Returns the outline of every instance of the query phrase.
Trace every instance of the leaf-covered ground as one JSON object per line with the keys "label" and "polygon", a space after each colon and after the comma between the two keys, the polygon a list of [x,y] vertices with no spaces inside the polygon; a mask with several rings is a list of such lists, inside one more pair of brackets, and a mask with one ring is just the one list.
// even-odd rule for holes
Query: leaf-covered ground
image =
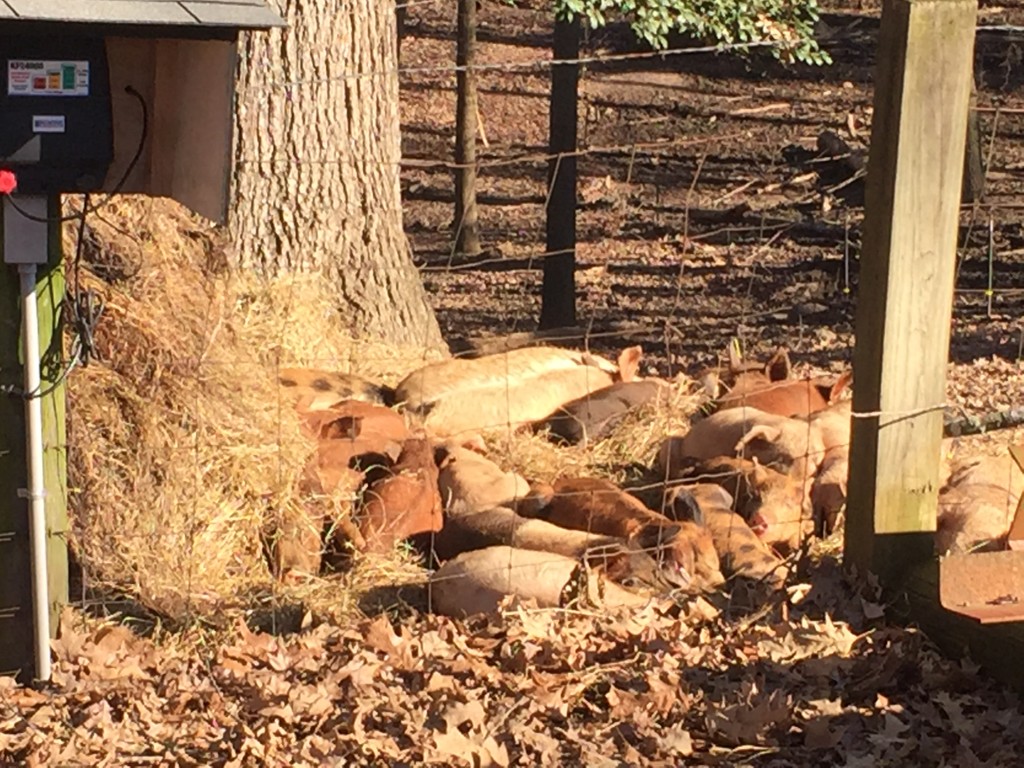
{"label": "leaf-covered ground", "polygon": [[462,624],[432,616],[378,614],[342,627],[323,624],[283,638],[251,631],[241,622],[229,640],[205,648],[191,638],[154,644],[121,625],[84,623],[75,613],[66,614],[51,687],[36,691],[0,678],[0,761],[30,765],[180,765],[225,766],[410,765],[765,766],[1012,766],[1024,744],[1024,721],[1017,696],[985,680],[970,663],[943,659],[918,632],[886,625],[883,606],[856,596],[827,563],[816,575],[814,588],[797,586],[785,603],[745,616],[702,600],[657,604],[631,614],[611,617],[580,607],[542,611],[512,604],[502,617]]}

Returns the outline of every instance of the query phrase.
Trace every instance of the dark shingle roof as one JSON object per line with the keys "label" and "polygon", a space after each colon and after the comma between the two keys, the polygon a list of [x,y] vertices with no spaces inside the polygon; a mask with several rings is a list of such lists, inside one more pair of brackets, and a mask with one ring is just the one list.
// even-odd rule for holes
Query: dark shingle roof
{"label": "dark shingle roof", "polygon": [[188,27],[209,27],[260,28],[284,26],[283,20],[262,0],[0,0],[0,20],[147,25],[182,25]]}

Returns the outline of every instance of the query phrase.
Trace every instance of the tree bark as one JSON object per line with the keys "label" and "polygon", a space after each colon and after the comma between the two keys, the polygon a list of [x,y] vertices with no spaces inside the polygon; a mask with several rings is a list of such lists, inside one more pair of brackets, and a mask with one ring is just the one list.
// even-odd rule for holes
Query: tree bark
{"label": "tree bark", "polygon": [[400,144],[399,101],[394,5],[373,0],[274,0],[272,4],[288,23],[288,29],[242,35],[237,83],[234,194],[229,220],[236,267],[274,273],[302,271],[320,272],[338,288],[340,321],[357,337],[375,337],[401,344],[444,346],[438,326],[403,231],[399,178]]}
{"label": "tree bark", "polygon": [[405,34],[405,27],[409,0],[398,0],[395,4],[396,19],[395,20],[397,45],[396,43],[396,55],[399,61],[401,60],[401,46],[402,40]]}
{"label": "tree bark", "polygon": [[[577,165],[575,153],[577,146],[577,116],[579,64],[555,64],[552,69],[549,141],[552,158],[549,164],[548,186],[549,192],[546,221],[546,256],[544,260],[540,330],[576,325],[575,285],[576,209]],[[571,21],[555,20],[553,54],[556,60],[577,60],[579,56],[580,34],[580,19],[578,15]]]}
{"label": "tree bark", "polygon": [[481,252],[476,193],[477,172],[476,165],[476,137],[478,130],[477,81],[476,74],[472,67],[476,60],[477,24],[477,0],[458,0],[457,17],[457,48],[456,63],[460,67],[457,71],[456,143],[455,152],[455,213],[453,225],[455,232],[455,253],[474,256]]}
{"label": "tree bark", "polygon": [[975,79],[972,78],[971,87],[970,110],[968,114],[963,182],[961,201],[965,203],[976,203],[981,201],[984,195],[985,177],[981,131],[980,130],[979,114],[976,110],[977,104],[977,91]]}

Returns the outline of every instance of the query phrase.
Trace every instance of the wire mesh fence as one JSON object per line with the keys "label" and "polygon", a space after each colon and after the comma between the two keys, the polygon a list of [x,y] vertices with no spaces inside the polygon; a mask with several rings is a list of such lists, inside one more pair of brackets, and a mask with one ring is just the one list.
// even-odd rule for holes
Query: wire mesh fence
{"label": "wire mesh fence", "polygon": [[[406,35],[399,68],[328,74],[310,81],[278,76],[264,95],[286,113],[358,80],[399,78],[402,98],[401,214],[419,271],[451,349],[467,356],[538,344],[568,346],[591,355],[572,362],[593,374],[567,402],[631,378],[663,381],[669,394],[634,409],[603,439],[568,448],[524,427],[546,419],[524,407],[555,386],[556,373],[522,376],[500,355],[487,374],[497,385],[470,384],[445,396],[460,419],[497,402],[458,438],[486,432],[486,458],[515,491],[494,506],[515,508],[534,487],[580,477],[607,478],[616,489],[565,491],[560,499],[587,498],[579,531],[593,539],[550,539],[550,503],[533,517],[510,509],[489,542],[511,544],[540,528],[557,562],[584,555],[610,573],[618,559],[636,576],[642,555],[695,572],[709,536],[721,566],[738,573],[753,546],[766,574],[789,571],[813,537],[835,526],[845,490],[850,405],[834,388],[851,361],[871,105],[872,38],[857,21],[833,20],[831,44],[846,54],[831,70],[781,69],[765,54],[746,61],[701,46],[652,53],[627,50],[617,30],[590,36],[581,87],[576,291],[579,327],[535,336],[544,261],[544,229],[552,154],[545,151],[551,59],[542,22],[487,3],[481,13],[480,115],[487,141],[477,149],[482,255],[459,255],[452,246],[452,162],[454,57],[438,58],[455,23],[445,3],[406,3]],[[364,558],[351,543],[368,537],[365,510],[380,495],[405,442],[390,434],[352,474],[360,437],[381,412],[346,413],[337,387],[316,385],[322,374],[351,374],[387,391],[439,357],[436,351],[357,340],[336,329],[337,297],[325,282],[299,273],[277,280],[228,270],[223,234],[168,204],[124,198],[89,216],[81,233],[68,224],[65,250],[74,255],[72,291],[94,290],[105,300],[103,316],[87,328],[93,359],[69,377],[72,538],[82,573],[75,597],[84,604],[123,609],[117,593],[173,618],[212,616],[237,606],[341,603],[347,611],[378,584],[421,584],[427,576],[406,544],[400,558]],[[963,207],[948,399],[929,408],[975,416],[1019,405],[1021,208],[1018,203],[1022,106],[1016,96],[984,79],[979,96],[988,172],[985,200]],[[714,448],[682,446],[693,425],[713,423],[699,408],[746,375],[768,400],[782,392],[839,403],[841,425],[832,434],[817,419],[747,414],[715,434]],[[302,156],[244,155],[237,162],[270,174],[366,164],[346,148],[310,145]],[[726,503],[690,503],[675,487],[700,481],[730,488],[744,520]],[[407,506],[434,492],[440,468],[408,465]],[[596,530],[598,497],[618,503],[617,534]],[[780,345],[788,349],[794,369],[774,382],[764,364]],[[615,359],[635,344],[644,351],[638,372],[626,378]],[[733,337],[761,368],[729,365],[727,350]],[[298,397],[281,383],[291,368],[313,372]],[[1005,527],[1015,507],[1009,487],[993,513]],[[439,531],[417,530],[429,568]],[[282,592],[288,562],[307,575]],[[350,594],[322,576],[334,567],[353,589]],[[449,476],[446,510],[459,500]],[[512,555],[490,566],[508,575]],[[665,465],[680,446],[685,466]],[[1013,79],[1012,43],[1003,46]],[[341,216],[365,215],[355,202]],[[636,533],[661,530],[652,542]],[[785,528],[777,541],[763,534]],[[536,577],[532,559],[521,568]]]}

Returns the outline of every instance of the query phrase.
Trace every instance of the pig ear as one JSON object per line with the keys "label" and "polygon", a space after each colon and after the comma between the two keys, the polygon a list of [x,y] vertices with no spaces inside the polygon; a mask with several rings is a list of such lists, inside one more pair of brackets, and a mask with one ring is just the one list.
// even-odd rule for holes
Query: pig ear
{"label": "pig ear", "polygon": [[766,364],[765,371],[770,381],[783,381],[789,379],[791,374],[791,362],[785,347],[779,347],[775,353]]}
{"label": "pig ear", "polygon": [[628,382],[635,379],[638,371],[642,357],[642,349],[639,345],[624,349],[619,355],[618,360],[619,377],[621,381]]}
{"label": "pig ear", "polygon": [[715,400],[720,396],[721,389],[719,372],[714,369],[709,369],[701,375],[699,379],[705,394],[710,400]]}
{"label": "pig ear", "polygon": [[482,436],[476,433],[471,433],[460,438],[458,442],[459,446],[475,452],[482,455],[486,455],[487,451],[487,446]]}
{"label": "pig ear", "polygon": [[555,494],[553,487],[547,483],[538,481],[530,483],[530,492],[515,503],[515,511],[523,517],[542,518],[547,517],[547,513]]}
{"label": "pig ear", "polygon": [[672,519],[678,522],[692,521],[703,525],[703,513],[696,499],[687,488],[676,488],[667,507],[666,514]]}
{"label": "pig ear", "polygon": [[320,436],[321,439],[346,439],[353,440],[359,437],[362,431],[364,417],[355,415],[346,415],[325,423],[321,425]]}
{"label": "pig ear", "polygon": [[634,539],[635,545],[646,552],[652,552],[671,543],[681,532],[682,528],[679,524],[659,525],[655,523],[644,526]]}
{"label": "pig ear", "polygon": [[437,445],[434,449],[434,459],[435,463],[439,469],[443,469],[456,460],[455,458],[450,452],[448,447],[444,445]]}
{"label": "pig ear", "polygon": [[852,385],[853,374],[852,370],[848,370],[840,376],[830,390],[828,398],[828,402],[836,402],[840,395]]}
{"label": "pig ear", "polygon": [[608,543],[590,548],[585,551],[582,560],[590,568],[604,567],[606,572],[613,571],[618,567],[624,567],[628,561],[628,554],[625,543]]}
{"label": "pig ear", "polygon": [[756,456],[751,457],[752,466],[751,475],[752,485],[754,486],[753,490],[757,490],[768,481],[768,470],[760,462]]}

